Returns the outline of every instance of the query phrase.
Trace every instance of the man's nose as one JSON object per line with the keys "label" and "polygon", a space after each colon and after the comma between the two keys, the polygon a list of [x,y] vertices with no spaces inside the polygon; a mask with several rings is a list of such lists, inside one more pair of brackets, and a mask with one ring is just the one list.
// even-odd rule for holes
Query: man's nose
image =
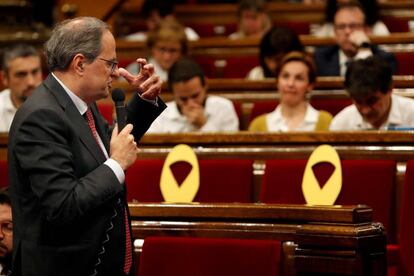
{"label": "man's nose", "polygon": [[32,74],[28,74],[27,77],[27,82],[28,86],[32,86],[31,87],[35,86],[35,76]]}
{"label": "man's nose", "polygon": [[371,111],[372,110],[371,107],[367,106],[362,106],[364,107],[360,107],[360,112],[364,115],[368,115]]}

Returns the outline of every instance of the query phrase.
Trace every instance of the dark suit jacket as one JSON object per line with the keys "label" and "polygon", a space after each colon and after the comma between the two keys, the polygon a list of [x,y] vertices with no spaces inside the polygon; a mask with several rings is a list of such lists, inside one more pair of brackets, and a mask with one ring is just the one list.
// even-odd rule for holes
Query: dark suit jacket
{"label": "dark suit jacket", "polygon": [[[13,275],[71,275],[91,275],[95,269],[102,275],[122,275],[125,243],[124,212],[126,204],[124,186],[120,184],[112,170],[104,164],[105,158],[85,121],[67,94],[51,74],[33,93],[16,114],[9,135],[9,154],[10,192],[13,208],[14,236]],[[158,98],[158,107],[141,99],[135,95],[129,104],[127,111],[128,121],[134,124],[134,135],[137,140],[143,135],[153,121],[165,108],[165,104]],[[92,108],[98,132],[109,153],[110,128],[100,115],[95,104]],[[104,243],[107,233],[110,241]],[[106,248],[103,254],[102,245]]]}
{"label": "dark suit jacket", "polygon": [[[314,58],[315,64],[317,68],[317,76],[340,76],[339,53],[339,46],[334,45],[332,46],[320,47],[316,48],[314,54]],[[386,52],[375,45],[372,45],[371,48],[373,54],[382,58],[390,65],[392,69],[394,74],[397,73],[397,61],[395,55],[392,53]]]}

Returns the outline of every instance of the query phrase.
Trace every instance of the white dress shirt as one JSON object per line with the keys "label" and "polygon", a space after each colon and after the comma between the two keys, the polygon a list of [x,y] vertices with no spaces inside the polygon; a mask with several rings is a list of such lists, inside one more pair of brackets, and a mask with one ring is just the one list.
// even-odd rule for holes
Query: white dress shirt
{"label": "white dress shirt", "polygon": [[[391,95],[391,107],[389,115],[387,119],[379,129],[384,130],[395,127],[414,127],[414,100],[412,99],[396,95]],[[330,125],[330,129],[339,131],[344,130],[369,130],[375,128],[363,118],[357,109],[355,105],[350,105],[337,114],[333,119]]]}
{"label": "white dress shirt", "polygon": [[[267,128],[269,132],[273,132],[277,131],[286,132],[291,131],[288,126],[286,119],[282,115],[282,106],[279,104],[273,112],[267,114],[266,119]],[[308,102],[305,115],[303,122],[293,131],[314,131],[319,118],[319,111],[313,108]]]}
{"label": "white dress shirt", "polygon": [[147,132],[148,133],[177,133],[197,131],[207,132],[224,131],[237,131],[239,128],[239,123],[237,115],[232,102],[225,98],[211,95],[206,98],[204,110],[207,121],[200,129],[188,122],[187,118],[181,114],[175,101],[167,102],[167,107],[163,112],[153,123]]}
{"label": "white dress shirt", "polygon": [[10,94],[10,89],[6,89],[1,92],[0,93],[0,132],[9,132],[9,130],[16,112],[17,112],[17,108],[13,105]]}

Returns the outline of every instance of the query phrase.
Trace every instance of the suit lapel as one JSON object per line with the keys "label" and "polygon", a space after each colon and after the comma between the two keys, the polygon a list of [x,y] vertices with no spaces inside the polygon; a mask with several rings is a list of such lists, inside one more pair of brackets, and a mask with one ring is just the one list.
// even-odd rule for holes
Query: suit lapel
{"label": "suit lapel", "polygon": [[[86,120],[82,116],[71,99],[63,88],[56,80],[53,76],[49,75],[44,84],[55,97],[64,110],[71,123],[73,128],[77,130],[77,134],[78,134],[81,141],[85,146],[97,162],[101,164],[105,162],[106,158],[94,137],[92,133]],[[107,140],[107,137],[101,133],[102,141]]]}

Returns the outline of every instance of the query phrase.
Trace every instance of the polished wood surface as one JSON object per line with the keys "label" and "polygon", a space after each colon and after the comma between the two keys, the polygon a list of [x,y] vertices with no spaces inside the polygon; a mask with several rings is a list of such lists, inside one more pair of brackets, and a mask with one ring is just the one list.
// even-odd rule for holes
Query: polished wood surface
{"label": "polished wood surface", "polygon": [[[251,239],[279,240],[283,242],[283,247],[281,275],[296,275],[300,272],[305,273],[322,273],[340,275],[385,275],[385,234],[382,225],[371,221],[372,209],[362,206],[321,206],[258,204],[149,204],[130,203],[129,208],[131,213],[133,238],[138,239],[144,239],[150,236],[178,236]],[[140,246],[135,246],[136,252],[138,257],[140,252]]]}
{"label": "polished wood surface", "polygon": [[[231,40],[225,37],[212,37],[210,38],[202,38],[196,41],[189,41],[189,55],[193,57],[207,57],[222,58],[238,56],[258,56],[259,50],[259,39],[247,39]],[[401,51],[412,51],[412,48],[400,47],[399,44],[414,44],[414,33],[393,33],[388,36],[373,36],[370,38],[372,43],[380,45],[391,45],[388,50],[396,52]],[[119,60],[134,60],[138,57],[148,55],[148,53],[145,42],[137,41],[129,41],[121,39],[117,39],[117,52]],[[336,41],[332,38],[321,38],[309,35],[300,35],[300,39],[305,46],[319,46],[334,45]]]}
{"label": "polished wood surface", "polygon": [[[269,91],[274,92],[276,89],[275,79],[267,79],[258,81],[242,79],[243,78],[212,78],[207,80],[208,91],[213,93],[217,91],[221,92],[234,93],[246,92],[247,93]],[[314,85],[314,90],[328,90],[343,89],[344,78],[332,76],[333,77],[317,77],[316,81]],[[414,76],[410,75],[402,75],[400,76],[393,76],[393,82],[394,88],[414,88]],[[120,88],[126,91],[128,93],[136,92],[124,81],[116,81],[112,83],[114,88]],[[163,93],[171,93],[168,88],[166,81],[163,84]]]}

